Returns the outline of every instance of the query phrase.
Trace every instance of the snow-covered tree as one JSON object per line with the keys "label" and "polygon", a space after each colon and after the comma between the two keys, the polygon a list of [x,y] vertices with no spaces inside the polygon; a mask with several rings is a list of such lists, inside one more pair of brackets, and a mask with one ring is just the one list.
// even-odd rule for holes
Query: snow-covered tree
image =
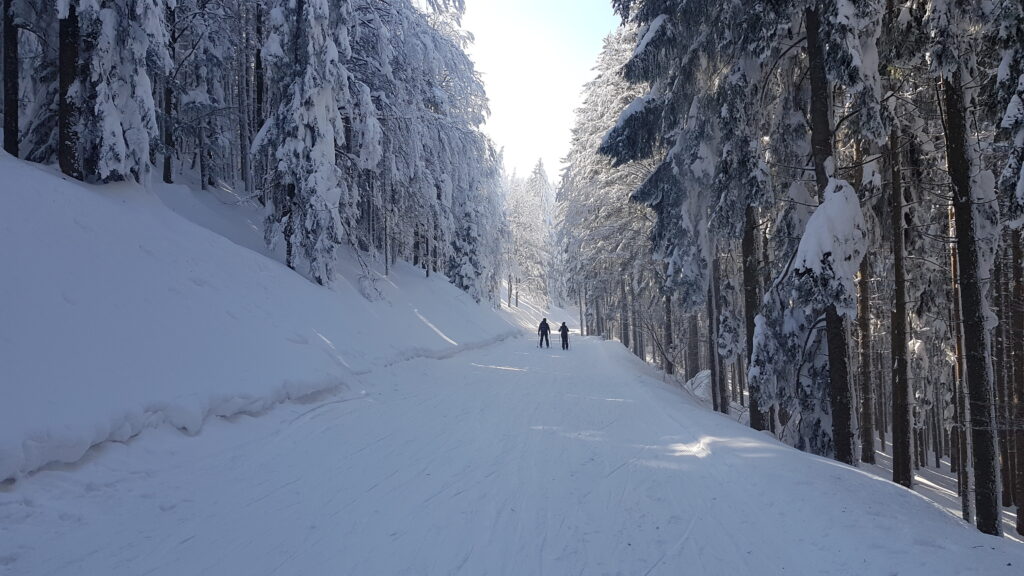
{"label": "snow-covered tree", "polygon": [[342,220],[352,218],[355,202],[335,160],[335,150],[345,144],[345,130],[340,110],[349,106],[348,72],[344,63],[349,55],[347,28],[335,25],[348,17],[348,3],[330,3],[325,0],[281,0],[271,3],[268,15],[269,34],[261,52],[270,74],[278,79],[269,99],[272,112],[253,145],[270,150],[275,161],[268,207],[267,239],[269,243],[285,242],[287,266],[305,272],[317,283],[328,284],[333,280],[335,249],[342,235]]}
{"label": "snow-covered tree", "polygon": [[80,2],[77,10],[82,46],[79,56],[83,72],[73,89],[82,97],[80,137],[82,165],[85,178],[91,180],[139,179],[151,169],[150,146],[159,136],[151,70],[161,73],[171,65],[166,49],[168,32],[164,18],[166,5],[163,0],[94,0]]}
{"label": "snow-covered tree", "polygon": [[549,299],[553,234],[551,205],[552,187],[542,162],[538,162],[526,180],[513,176],[507,181],[509,227],[510,231],[509,285],[514,287],[517,302],[519,290],[545,300]]}

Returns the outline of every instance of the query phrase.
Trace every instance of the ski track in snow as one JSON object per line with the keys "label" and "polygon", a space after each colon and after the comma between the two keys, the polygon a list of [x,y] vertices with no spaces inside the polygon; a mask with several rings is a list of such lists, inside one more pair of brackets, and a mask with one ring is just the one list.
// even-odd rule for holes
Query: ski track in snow
{"label": "ski track in snow", "polygon": [[707,410],[664,382],[617,344],[575,337],[572,351],[534,348],[532,340],[514,339],[444,358],[410,360],[360,376],[365,395],[326,399],[315,405],[285,404],[258,417],[242,416],[211,422],[194,438],[164,426],[125,444],[105,443],[77,466],[53,467],[0,489],[0,575],[109,575],[528,574],[532,575],[811,574],[1020,574],[1024,563],[1024,545],[984,536],[908,490],[833,462],[802,454]]}

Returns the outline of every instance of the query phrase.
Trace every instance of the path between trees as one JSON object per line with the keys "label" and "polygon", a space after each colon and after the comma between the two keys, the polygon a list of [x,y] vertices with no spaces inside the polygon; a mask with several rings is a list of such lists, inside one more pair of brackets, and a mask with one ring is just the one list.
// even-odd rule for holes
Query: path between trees
{"label": "path between trees", "polygon": [[536,349],[533,338],[516,339],[442,360],[417,360],[376,371],[338,396],[278,408],[265,415],[213,422],[194,438],[168,428],[151,431],[129,444],[105,444],[76,466],[48,469],[0,491],[0,574],[314,575],[321,574],[628,574],[1020,574],[1024,566],[1024,546],[983,535],[908,490],[833,462],[805,455],[707,410],[630,356],[619,344],[576,337],[571,351]]}

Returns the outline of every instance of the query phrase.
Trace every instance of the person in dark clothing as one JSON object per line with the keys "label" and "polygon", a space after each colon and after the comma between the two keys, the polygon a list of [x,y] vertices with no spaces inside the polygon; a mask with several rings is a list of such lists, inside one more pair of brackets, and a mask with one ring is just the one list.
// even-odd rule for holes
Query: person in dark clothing
{"label": "person in dark clothing", "polygon": [[561,335],[561,342],[563,350],[568,350],[569,346],[569,329],[564,321],[558,330]]}
{"label": "person in dark clothing", "polygon": [[539,325],[538,333],[540,336],[540,343],[539,347],[543,347],[546,342],[548,348],[550,348],[549,336],[550,327],[545,317]]}

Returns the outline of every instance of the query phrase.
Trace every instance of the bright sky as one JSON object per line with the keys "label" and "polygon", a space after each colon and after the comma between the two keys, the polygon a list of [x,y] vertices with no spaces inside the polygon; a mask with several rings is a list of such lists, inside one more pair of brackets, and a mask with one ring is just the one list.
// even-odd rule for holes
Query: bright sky
{"label": "bright sky", "polygon": [[491,116],[485,130],[499,149],[504,148],[506,167],[527,176],[539,158],[543,159],[549,177],[557,182],[561,169],[561,160],[568,151],[575,110],[581,102],[580,93],[583,85],[593,77],[592,68],[601,49],[603,38],[618,25],[619,19],[614,14],[608,0],[468,0],[463,26],[477,38],[468,51],[482,74],[490,101]]}

